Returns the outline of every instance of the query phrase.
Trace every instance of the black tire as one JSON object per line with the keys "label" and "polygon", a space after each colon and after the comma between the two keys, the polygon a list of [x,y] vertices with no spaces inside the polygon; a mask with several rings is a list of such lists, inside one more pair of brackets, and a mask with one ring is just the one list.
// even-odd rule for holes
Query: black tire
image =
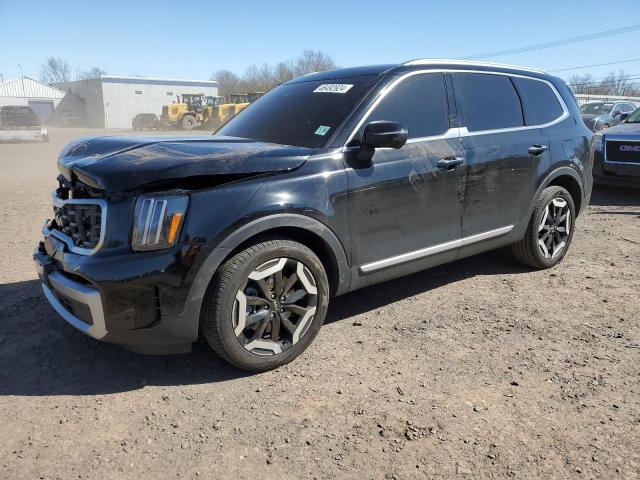
{"label": "black tire", "polygon": [[[539,269],[546,269],[554,266],[560,262],[570,247],[574,232],[576,214],[573,200],[569,192],[565,189],[559,186],[552,186],[545,189],[540,196],[534,209],[524,237],[518,242],[512,245],[511,249],[514,256],[519,262],[527,266]],[[569,222],[569,232],[564,245],[558,253],[551,258],[547,257],[539,245],[540,225],[549,205],[556,199],[561,199],[565,201],[568,207]]]}
{"label": "black tire", "polygon": [[194,116],[190,115],[186,115],[182,118],[181,123],[181,125],[183,130],[187,130],[189,131],[195,128],[196,124],[196,120]]}
{"label": "black tire", "polygon": [[[316,336],[325,319],[329,296],[329,290],[326,272],[319,258],[307,247],[299,243],[288,239],[281,238],[262,241],[244,249],[225,262],[214,276],[205,296],[201,318],[201,330],[204,338],[217,354],[224,359],[240,368],[251,371],[266,371],[276,368],[293,360],[307,348]],[[317,291],[315,313],[308,327],[303,325],[304,332],[294,341],[279,353],[274,353],[267,355],[254,353],[246,348],[247,343],[243,332],[239,337],[234,330],[238,328],[233,315],[238,309],[236,297],[247,284],[249,275],[266,262],[285,258],[292,262],[302,263],[311,274]],[[271,322],[269,330],[274,328]]]}

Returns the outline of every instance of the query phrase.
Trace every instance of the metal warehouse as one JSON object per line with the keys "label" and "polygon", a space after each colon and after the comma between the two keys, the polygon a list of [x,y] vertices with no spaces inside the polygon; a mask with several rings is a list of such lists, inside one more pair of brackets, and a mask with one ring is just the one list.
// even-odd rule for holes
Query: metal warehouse
{"label": "metal warehouse", "polygon": [[65,92],[61,90],[25,76],[0,84],[0,106],[30,106],[38,115],[43,122],[47,121],[65,95]]}
{"label": "metal warehouse", "polygon": [[163,106],[177,101],[182,94],[193,93],[202,93],[207,96],[218,96],[218,82],[214,81],[133,77],[104,75],[99,78],[75,81],[56,85],[67,93],[56,114],[56,124],[103,128],[131,128],[133,118],[140,113],[152,113],[160,116]]}

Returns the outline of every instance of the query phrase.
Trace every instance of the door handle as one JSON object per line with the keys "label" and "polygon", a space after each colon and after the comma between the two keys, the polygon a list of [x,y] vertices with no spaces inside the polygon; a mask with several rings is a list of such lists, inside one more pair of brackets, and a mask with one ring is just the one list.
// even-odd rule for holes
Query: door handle
{"label": "door handle", "polygon": [[446,157],[441,159],[437,161],[436,165],[439,169],[450,170],[454,169],[457,166],[463,163],[464,161],[463,157],[455,157]]}
{"label": "door handle", "polygon": [[538,156],[548,150],[548,146],[539,144],[536,144],[531,146],[528,150],[529,154],[533,155],[534,156]]}

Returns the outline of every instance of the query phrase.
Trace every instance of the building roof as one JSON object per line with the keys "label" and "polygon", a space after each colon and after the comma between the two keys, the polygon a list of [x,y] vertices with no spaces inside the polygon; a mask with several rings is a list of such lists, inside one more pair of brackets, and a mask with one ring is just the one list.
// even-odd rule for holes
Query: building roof
{"label": "building roof", "polygon": [[7,81],[0,85],[0,97],[27,98],[60,99],[64,97],[66,92],[36,80],[29,77],[24,76],[19,78]]}
{"label": "building roof", "polygon": [[182,79],[170,79],[150,77],[122,76],[108,75],[101,75],[101,81],[109,83],[118,83],[141,84],[170,85],[193,86],[198,86],[217,87],[219,83],[215,80],[204,80]]}

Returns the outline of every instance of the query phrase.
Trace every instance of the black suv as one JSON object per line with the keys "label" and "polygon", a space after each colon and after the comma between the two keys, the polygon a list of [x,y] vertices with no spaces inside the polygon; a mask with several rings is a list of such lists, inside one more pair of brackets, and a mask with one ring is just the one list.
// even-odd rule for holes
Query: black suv
{"label": "black suv", "polygon": [[341,69],[301,77],[276,88],[254,102],[212,136],[147,138],[107,137],[80,139],[67,146],[59,156],[59,187],[53,195],[54,217],[44,225],[44,238],[34,255],[46,298],[69,323],[93,337],[145,352],[185,352],[201,335],[222,357],[247,370],[268,370],[292,360],[309,346],[324,321],[330,297],[509,244],[517,259],[533,268],[548,268],[560,262],[571,244],[576,216],[588,203],[592,185],[590,147],[591,133],[582,122],[576,101],[563,81],[536,70],[470,62],[418,60],[403,64]]}

